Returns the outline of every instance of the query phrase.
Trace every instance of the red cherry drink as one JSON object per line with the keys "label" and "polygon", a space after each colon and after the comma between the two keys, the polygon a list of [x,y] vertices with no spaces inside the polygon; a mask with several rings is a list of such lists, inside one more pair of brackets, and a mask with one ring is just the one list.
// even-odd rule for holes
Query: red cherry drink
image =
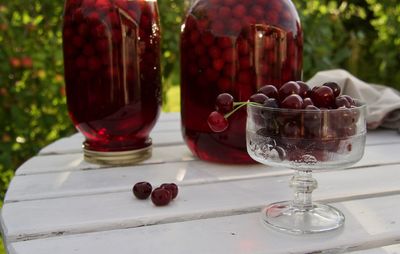
{"label": "red cherry drink", "polygon": [[233,95],[236,101],[245,101],[261,87],[267,84],[272,84],[278,87],[290,80],[300,80],[302,69],[302,53],[303,41],[302,31],[298,15],[292,2],[288,0],[197,0],[191,8],[182,27],[181,40],[181,91],[182,129],[184,138],[191,151],[201,159],[224,163],[251,163],[252,159],[247,155],[245,135],[246,112],[244,108],[239,112],[231,116],[228,129],[220,133],[214,133],[207,124],[207,118],[214,108],[216,98],[219,94],[227,92]]}
{"label": "red cherry drink", "polygon": [[160,111],[161,97],[160,52],[160,34],[157,1],[135,0],[67,0],[65,4],[63,31],[63,42],[67,101],[70,117],[77,128],[82,132],[86,139],[84,143],[85,158],[92,162],[111,164],[127,164],[144,159],[151,154],[151,141],[149,134],[157,119]]}

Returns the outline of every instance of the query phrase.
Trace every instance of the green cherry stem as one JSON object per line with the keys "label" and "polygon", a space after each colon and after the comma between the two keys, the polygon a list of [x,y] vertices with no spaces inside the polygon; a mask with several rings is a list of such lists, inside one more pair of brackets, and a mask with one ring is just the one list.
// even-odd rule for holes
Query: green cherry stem
{"label": "green cherry stem", "polygon": [[234,101],[233,106],[237,108],[235,108],[230,112],[224,115],[225,118],[227,119],[233,114],[241,108],[248,105],[251,105],[258,106],[262,104],[254,102],[246,101],[248,102],[235,102]]}

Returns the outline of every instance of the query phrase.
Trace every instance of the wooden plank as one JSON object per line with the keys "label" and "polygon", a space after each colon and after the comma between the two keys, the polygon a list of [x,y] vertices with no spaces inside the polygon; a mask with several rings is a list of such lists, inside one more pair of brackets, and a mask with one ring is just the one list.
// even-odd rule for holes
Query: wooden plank
{"label": "wooden plank", "polygon": [[65,172],[34,175],[18,176],[13,179],[10,185],[4,202],[18,202],[28,200],[62,197],[114,192],[124,192],[132,187],[135,182],[144,181],[149,181],[156,185],[166,182],[178,182],[182,185],[189,185],[223,181],[229,181],[239,179],[245,179],[269,176],[286,175],[291,174],[292,170],[265,170],[264,165],[217,165],[199,161],[186,161],[188,162],[161,164],[144,165],[131,167],[121,167],[73,172]]}
{"label": "wooden plank", "polygon": [[[100,168],[98,165],[86,163],[82,161],[82,155],[79,153],[64,154],[59,150],[67,149],[69,146],[60,146],[64,143],[61,139],[55,148],[53,149],[49,147],[48,152],[51,150],[55,153],[54,157],[47,157],[39,156],[31,158],[18,169],[16,173],[17,175],[28,174],[34,174],[40,172],[51,172],[75,170],[90,169]],[[194,156],[189,155],[188,149],[185,150],[184,145],[172,145],[170,146],[154,146],[153,158],[152,158],[144,162],[144,164],[151,164],[161,162],[177,161],[177,157],[178,157],[185,161]],[[394,151],[399,150],[398,143],[389,144],[386,149],[383,146],[384,144],[378,144],[374,143],[373,146],[382,146],[381,148],[375,148],[370,152],[370,146],[367,146],[366,151],[366,157],[370,160],[374,160],[380,163],[383,159],[380,155],[391,155]],[[386,156],[385,159],[388,158],[391,163],[398,161],[396,156]],[[358,166],[362,166],[365,160],[358,163]],[[184,157],[177,154],[182,152],[184,152]],[[176,153],[175,155],[174,150],[177,149]],[[373,139],[378,140],[378,137]],[[56,152],[57,148],[59,152]],[[172,158],[170,159],[164,159],[166,158]],[[378,165],[376,162],[374,165]]]}
{"label": "wooden plank", "polygon": [[[197,220],[180,223],[170,223],[159,225],[75,235],[13,243],[9,246],[10,254],[68,254],[72,253],[79,254],[95,253],[100,254],[107,254],[118,250],[118,254],[144,253],[166,253],[184,254],[223,253],[238,254],[248,253],[273,254],[290,253],[294,254],[307,253],[342,253],[347,251],[366,250],[397,243],[400,238],[400,206],[391,205],[400,203],[400,196],[388,196],[386,197],[355,200],[332,204],[341,210],[346,215],[346,223],[343,229],[327,233],[302,236],[290,235],[275,231],[262,225],[259,212],[246,214]],[[169,207],[165,209],[176,209],[176,207]]]}
{"label": "wooden plank", "polygon": [[[244,180],[236,180],[196,185],[180,185],[180,194],[177,200],[167,207],[158,208],[153,206],[149,200],[145,201],[136,200],[127,185],[126,191],[122,192],[52,199],[7,203],[3,205],[2,218],[7,241],[15,241],[53,236],[60,234],[72,234],[141,226],[161,223],[192,220],[258,211],[264,204],[281,200],[291,199],[291,192],[287,185],[289,176],[276,176],[274,177],[261,177]],[[385,166],[348,170],[321,172],[314,174],[320,185],[314,196],[319,200],[333,202],[384,195],[400,194],[400,171],[398,165]],[[158,184],[162,176],[155,176],[153,182]]]}
{"label": "wooden plank", "polygon": [[400,163],[400,156],[398,156],[398,151],[400,151],[400,143],[395,143],[393,144],[388,144],[368,146],[365,147],[365,152],[363,158],[358,162],[354,165],[351,167],[362,167],[374,165],[389,164],[393,164]]}
{"label": "wooden plank", "polygon": [[[78,155],[44,156],[40,156],[34,161],[37,165],[27,162],[28,166],[22,166],[10,184],[5,202],[10,202],[77,195],[124,191],[130,187],[135,181],[156,179],[162,176],[159,181],[175,181],[180,172],[187,172],[182,182],[189,183],[217,182],[226,179],[240,179],[253,178],[275,174],[283,175],[290,174],[291,170],[275,170],[271,168],[263,172],[263,165],[254,166],[244,165],[233,166],[213,164],[200,161],[194,161],[186,147],[182,145],[162,149],[163,155],[155,155],[154,157],[166,158],[170,156],[170,161],[176,161],[176,163],[142,165],[126,167],[106,168],[99,170],[99,166],[82,162],[82,158]],[[353,167],[363,167],[388,164],[400,164],[400,157],[396,155],[400,149],[400,144],[391,144],[366,147],[365,156]],[[26,172],[30,171],[38,172],[49,172],[53,169],[53,173],[45,174],[20,176]],[[73,159],[78,156],[78,160]]]}
{"label": "wooden plank", "polygon": [[399,244],[395,244],[393,245],[385,246],[383,247],[370,249],[366,250],[350,252],[350,254],[399,254],[400,252],[400,246]]}
{"label": "wooden plank", "polygon": [[[82,152],[82,148],[83,136],[79,133],[66,138],[62,138],[45,147],[39,151],[39,155],[65,154],[74,153],[78,153]],[[155,147],[160,146],[164,146],[182,144],[184,142],[180,131],[167,131],[165,132],[157,132],[150,135],[153,141],[153,146]]]}
{"label": "wooden plank", "polygon": [[180,120],[176,120],[170,119],[172,120],[162,122],[158,122],[155,126],[152,131],[153,134],[159,132],[177,131],[180,131],[181,127],[181,123]]}
{"label": "wooden plank", "polygon": [[[70,137],[59,139],[59,140],[49,145],[42,149],[39,153],[41,155],[54,154],[58,154],[77,153],[81,152],[81,147],[83,140],[83,136],[80,134],[76,134]],[[391,130],[377,130],[375,131],[370,131],[367,136],[367,140],[366,142],[367,146],[374,145],[400,143],[400,136],[395,131]],[[174,144],[183,144],[184,142],[180,130],[173,130],[169,131],[157,132],[151,134],[153,140],[154,146],[162,146]]]}
{"label": "wooden plank", "polygon": [[[83,160],[83,155],[80,153],[76,153],[72,154],[53,155],[43,156],[37,156],[33,157],[20,166],[16,172],[16,175],[25,175],[43,173],[88,170],[102,168],[107,168],[107,166],[88,163]],[[153,154],[151,158],[136,165],[158,164],[170,162],[189,161],[196,159],[189,150],[186,145],[174,145],[172,146],[162,146],[153,148]]]}
{"label": "wooden plank", "polygon": [[376,130],[368,130],[366,144],[369,145],[390,144],[395,143],[400,143],[400,137],[399,133],[395,130],[387,129],[378,129]]}
{"label": "wooden plank", "polygon": [[181,117],[181,116],[180,112],[162,112],[159,117],[158,122],[176,121],[180,121]]}

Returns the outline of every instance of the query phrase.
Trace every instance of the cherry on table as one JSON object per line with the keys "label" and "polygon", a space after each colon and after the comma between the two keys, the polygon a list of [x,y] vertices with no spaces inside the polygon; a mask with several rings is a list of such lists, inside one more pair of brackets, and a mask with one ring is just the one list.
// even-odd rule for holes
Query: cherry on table
{"label": "cherry on table", "polygon": [[147,199],[150,195],[152,191],[152,186],[150,183],[146,182],[139,182],[135,184],[132,190],[134,195],[139,199]]}
{"label": "cherry on table", "polygon": [[172,195],[170,191],[164,188],[160,187],[159,187],[155,189],[154,190],[151,194],[151,199],[153,203],[157,206],[164,206],[168,204],[169,204],[172,199]]}
{"label": "cherry on table", "polygon": [[178,186],[174,183],[165,183],[160,186],[160,187],[165,189],[171,192],[172,198],[173,199],[175,199],[177,197],[178,193]]}

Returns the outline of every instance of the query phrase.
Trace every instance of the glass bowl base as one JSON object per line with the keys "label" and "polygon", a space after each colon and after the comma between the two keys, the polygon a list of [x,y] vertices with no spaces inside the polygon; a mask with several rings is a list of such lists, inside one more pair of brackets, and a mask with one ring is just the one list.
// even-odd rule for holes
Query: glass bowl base
{"label": "glass bowl base", "polygon": [[310,209],[298,209],[292,206],[292,201],[285,201],[271,204],[262,210],[262,220],[269,226],[281,231],[296,234],[308,234],[325,232],[337,229],[343,226],[345,219],[344,214],[332,206],[314,203]]}

